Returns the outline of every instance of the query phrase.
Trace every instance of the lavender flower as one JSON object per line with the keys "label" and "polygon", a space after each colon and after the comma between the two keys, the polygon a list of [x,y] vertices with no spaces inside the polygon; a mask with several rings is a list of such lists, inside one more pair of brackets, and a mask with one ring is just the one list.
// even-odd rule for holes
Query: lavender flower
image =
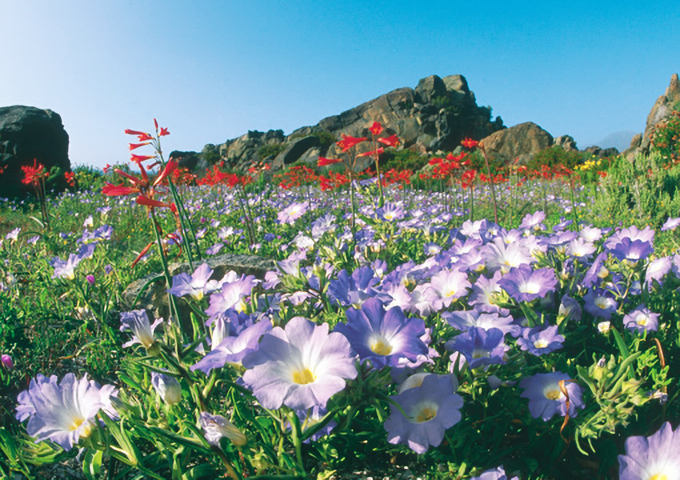
{"label": "lavender flower", "polygon": [[605,291],[589,291],[583,298],[585,302],[585,310],[593,316],[599,318],[603,318],[608,321],[617,308],[617,302]]}
{"label": "lavender flower", "polygon": [[130,330],[133,335],[133,339],[123,345],[124,348],[137,343],[141,344],[149,351],[155,344],[154,336],[155,328],[163,322],[162,318],[157,319],[151,326],[145,310],[133,310],[133,311],[121,313],[121,324],[120,331]]}
{"label": "lavender flower", "polygon": [[190,295],[197,300],[201,300],[206,292],[206,287],[212,275],[213,271],[208,264],[204,263],[197,268],[191,276],[185,273],[181,273],[173,277],[172,282],[172,287],[166,290],[177,297],[181,297],[184,295]]}
{"label": "lavender flower", "polygon": [[539,374],[526,378],[521,381],[519,386],[524,390],[520,396],[529,399],[529,408],[531,415],[535,418],[541,417],[544,421],[548,421],[556,412],[565,417],[567,413],[566,398],[560,385],[560,381],[564,381],[563,385],[569,397],[569,407],[568,412],[570,417],[575,417],[577,414],[577,408],[583,408],[582,395],[582,391],[581,387],[571,381],[569,376],[561,372],[552,372],[554,373]]}
{"label": "lavender flower", "polygon": [[669,230],[674,231],[679,225],[680,227],[680,217],[676,218],[668,218],[661,228],[661,231],[665,231]]}
{"label": "lavender flower", "polygon": [[468,331],[447,342],[445,346],[449,350],[464,355],[468,362],[471,369],[486,365],[495,364],[505,364],[504,355],[510,348],[503,342],[504,334],[500,329],[494,328],[487,330],[480,328],[470,328]]}
{"label": "lavender flower", "polygon": [[646,331],[658,331],[658,322],[659,314],[651,312],[643,303],[632,311],[623,317],[623,323],[626,328],[634,332],[643,333]]}
{"label": "lavender flower", "polygon": [[151,383],[157,393],[164,401],[170,405],[178,404],[182,398],[181,386],[176,378],[163,373],[153,372],[151,374]]}
{"label": "lavender flower", "polygon": [[535,299],[544,297],[549,292],[554,290],[557,284],[557,280],[553,269],[549,268],[543,268],[533,271],[529,265],[522,265],[512,269],[497,282],[513,299],[519,302],[529,302]]}
{"label": "lavender flower", "polygon": [[404,444],[419,454],[425,453],[430,446],[438,446],[441,442],[447,429],[458,423],[461,419],[460,409],[463,405],[463,399],[455,393],[454,386],[449,375],[436,375],[432,374],[425,377],[420,386],[407,389],[392,397],[392,400],[400,405],[404,411],[392,406],[390,417],[385,421],[384,426],[388,434],[387,439],[391,444]]}
{"label": "lavender flower", "polygon": [[199,370],[208,375],[212,369],[224,367],[227,363],[240,364],[242,359],[248,354],[257,350],[259,341],[264,334],[272,329],[271,322],[264,319],[253,324],[245,329],[237,336],[230,336],[223,338],[219,344],[213,344],[213,350],[196,364],[191,367],[192,371]]}
{"label": "lavender flower", "polygon": [[463,332],[467,331],[471,328],[481,328],[487,330],[494,328],[500,329],[504,335],[509,333],[514,337],[518,337],[522,332],[522,328],[518,325],[514,325],[514,319],[510,316],[502,316],[496,313],[485,313],[473,308],[473,310],[448,312],[442,313],[442,318],[446,320],[453,328]]}
{"label": "lavender flower", "polygon": [[642,479],[653,480],[680,480],[680,430],[673,430],[669,422],[665,422],[657,432],[649,437],[635,436],[627,438],[625,445],[626,455],[618,455],[619,465],[619,480],[638,480]]}
{"label": "lavender flower", "polygon": [[27,433],[36,438],[36,442],[51,440],[66,450],[70,450],[80,439],[88,437],[96,425],[95,418],[100,410],[113,419],[119,417],[111,404],[111,397],[117,395],[113,385],[101,387],[94,380],[88,380],[86,376],[79,380],[70,372],[58,383],[55,375],[47,378],[40,374],[30,382],[29,388],[19,394],[16,418],[20,421],[28,420]]}
{"label": "lavender flower", "polygon": [[420,338],[425,332],[425,325],[423,320],[418,318],[406,318],[399,306],[392,308],[386,312],[380,300],[373,298],[365,301],[360,310],[349,308],[346,313],[348,320],[347,324],[339,323],[334,330],[340,333],[346,337],[361,360],[369,360],[376,369],[386,365],[393,366],[398,366],[400,359],[405,358],[411,361],[416,361],[419,355],[425,355],[429,352],[427,347]]}
{"label": "lavender flower", "polygon": [[354,379],[357,374],[349,343],[344,336],[336,332],[328,334],[328,324],[316,325],[303,317],[295,317],[289,321],[284,329],[277,327],[263,336],[258,350],[247,354],[241,362],[248,369],[243,376],[244,383],[252,389],[255,396],[265,408],[275,409],[285,405],[296,410],[300,410],[320,406],[324,407],[331,396],[345,388],[345,379]]}
{"label": "lavender flower", "polygon": [[8,370],[13,370],[14,366],[13,360],[12,359],[10,355],[6,354],[2,354],[0,358],[0,362],[2,366]]}
{"label": "lavender flower", "polygon": [[540,356],[562,348],[562,344],[565,340],[564,336],[557,334],[558,326],[549,326],[546,328],[540,326],[531,329],[527,328],[523,330],[522,338],[518,339],[517,343],[523,351],[527,351],[533,355]]}
{"label": "lavender flower", "polygon": [[245,435],[234,426],[231,422],[221,415],[214,415],[203,411],[200,415],[200,422],[201,426],[204,431],[204,435],[209,444],[215,446],[219,446],[220,438],[225,437],[232,441],[236,446],[244,446],[247,440]]}
{"label": "lavender flower", "polygon": [[301,203],[293,203],[279,212],[277,216],[279,223],[284,224],[292,224],[299,218],[306,213],[309,208],[309,202],[303,202]]}
{"label": "lavender flower", "polygon": [[239,312],[245,311],[247,307],[244,299],[251,294],[253,288],[258,282],[253,275],[247,276],[243,275],[237,280],[221,285],[221,293],[211,294],[209,308],[205,311],[208,315],[213,316],[226,313],[229,309],[233,309]]}
{"label": "lavender flower", "polygon": [[623,262],[629,265],[635,265],[640,260],[647,258],[654,250],[651,242],[636,240],[632,240],[628,237],[624,238],[612,248],[610,250],[614,256]]}
{"label": "lavender flower", "polygon": [[[503,467],[499,466],[497,468],[483,472],[480,476],[472,477],[471,476],[470,480],[508,480],[508,478]],[[519,480],[519,477],[515,476],[509,480]]]}

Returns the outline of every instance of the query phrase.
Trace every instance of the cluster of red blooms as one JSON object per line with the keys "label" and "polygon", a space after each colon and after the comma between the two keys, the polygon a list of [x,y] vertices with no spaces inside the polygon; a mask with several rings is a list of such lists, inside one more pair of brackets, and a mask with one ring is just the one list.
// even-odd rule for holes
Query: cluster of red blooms
{"label": "cluster of red blooms", "polygon": [[444,179],[451,177],[459,171],[462,166],[468,166],[470,163],[470,158],[466,159],[468,155],[466,152],[461,152],[460,154],[455,156],[450,152],[445,158],[436,157],[429,160],[429,164],[434,166],[433,170],[431,175],[421,174],[421,178]]}
{"label": "cluster of red blooms", "polygon": [[305,166],[294,166],[284,173],[275,175],[274,178],[278,180],[278,186],[284,189],[288,189],[305,185],[315,184],[318,179],[317,175],[315,174],[313,170]]}
{"label": "cluster of red blooms", "polygon": [[196,175],[190,173],[188,168],[182,167],[174,170],[171,177],[172,181],[175,185],[194,185],[196,181]]}
{"label": "cluster of red blooms", "polygon": [[75,173],[73,172],[66,172],[65,171],[64,176],[69,186],[74,187],[75,187]]}
{"label": "cluster of red blooms", "polygon": [[32,167],[28,165],[22,166],[21,169],[24,173],[24,177],[22,181],[23,184],[36,186],[40,185],[41,181],[47,178],[49,175],[42,164],[37,164],[37,159],[34,159],[34,164]]}
{"label": "cluster of red blooms", "polygon": [[196,179],[196,185],[212,186],[220,184],[225,184],[231,188],[233,188],[239,185],[243,186],[247,185],[253,181],[252,177],[246,175],[240,176],[233,173],[222,172],[220,169],[223,165],[223,161],[219,164],[213,165],[213,171],[207,171],[205,176],[200,179]]}
{"label": "cluster of red blooms", "polygon": [[[394,133],[392,136],[376,138],[375,140],[383,146],[375,148],[375,149],[357,154],[356,157],[360,157],[373,156],[377,157],[383,153],[385,147],[395,147],[399,145],[400,141]],[[352,148],[368,140],[368,137],[353,137],[345,134],[341,134],[341,140],[335,143],[340,148],[342,153],[346,153]],[[343,159],[335,159],[319,157],[318,164],[319,167],[330,165],[343,162]],[[381,134],[384,130],[382,125],[378,122],[374,122],[369,129],[374,136]]]}
{"label": "cluster of red blooms", "polygon": [[406,169],[407,170],[398,171],[394,169],[391,169],[383,173],[382,178],[382,182],[383,186],[391,185],[396,183],[400,184],[398,188],[403,188],[403,185],[407,185],[410,184],[410,178],[413,174],[412,170]]}
{"label": "cluster of red blooms", "polygon": [[332,172],[332,171],[328,173],[328,177],[321,175],[318,178],[321,190],[326,191],[333,190],[343,185],[348,184],[350,181],[349,176],[338,173]]}

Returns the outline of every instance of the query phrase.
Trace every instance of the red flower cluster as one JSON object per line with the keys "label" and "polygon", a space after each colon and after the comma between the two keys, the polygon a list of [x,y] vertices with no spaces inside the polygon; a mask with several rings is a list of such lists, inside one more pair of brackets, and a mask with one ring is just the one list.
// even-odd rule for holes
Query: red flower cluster
{"label": "red flower cluster", "polygon": [[338,173],[332,172],[328,172],[328,178],[323,175],[318,176],[320,187],[322,191],[327,191],[336,189],[343,185],[348,184],[350,181],[349,176]]}
{"label": "red flower cluster", "polygon": [[247,175],[240,176],[236,174],[224,172],[219,169],[223,166],[223,161],[219,164],[213,165],[213,171],[207,171],[204,177],[196,180],[196,184],[202,186],[212,186],[220,184],[225,184],[231,188],[239,185],[244,186],[252,182],[253,178]]}
{"label": "red flower cluster", "polygon": [[284,189],[288,189],[305,185],[315,184],[318,178],[312,169],[305,166],[294,166],[284,173],[276,175],[273,177],[279,180],[278,186]]}
{"label": "red flower cluster", "polygon": [[69,186],[74,187],[75,187],[75,173],[73,172],[66,172],[65,171],[64,176]]}
{"label": "red flower cluster", "polygon": [[398,188],[403,188],[403,185],[407,185],[411,183],[410,178],[414,173],[410,170],[398,171],[394,169],[391,169],[383,173],[382,178],[382,182],[383,186],[385,186],[397,183],[400,184]]}
{"label": "red flower cluster", "polygon": [[37,164],[37,159],[34,159],[34,163],[33,167],[27,165],[20,167],[24,174],[24,178],[22,179],[22,183],[27,185],[31,185],[38,186],[42,180],[46,179],[49,175],[42,164]]}

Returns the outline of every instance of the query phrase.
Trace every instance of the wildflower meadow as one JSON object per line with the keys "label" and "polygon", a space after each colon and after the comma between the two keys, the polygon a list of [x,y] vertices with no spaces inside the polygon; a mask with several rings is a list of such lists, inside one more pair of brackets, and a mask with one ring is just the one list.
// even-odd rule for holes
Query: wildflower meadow
{"label": "wildflower meadow", "polygon": [[680,208],[677,122],[659,125],[651,151],[630,161],[619,156],[527,165],[497,163],[477,141],[467,139],[454,151],[423,160],[420,169],[399,168],[384,158],[401,146],[386,124],[366,125],[366,136],[336,138],[341,156],[272,171],[266,163],[239,173],[218,162],[199,178],[163,154],[162,141],[171,132],[155,123],[151,132],[129,130],[131,160],[103,170],[75,167],[66,193],[49,193],[50,175],[37,160],[23,172],[36,195],[24,200],[0,199],[0,476],[4,478],[170,479],[417,478],[488,479],[680,479],[680,256],[678,238]]}

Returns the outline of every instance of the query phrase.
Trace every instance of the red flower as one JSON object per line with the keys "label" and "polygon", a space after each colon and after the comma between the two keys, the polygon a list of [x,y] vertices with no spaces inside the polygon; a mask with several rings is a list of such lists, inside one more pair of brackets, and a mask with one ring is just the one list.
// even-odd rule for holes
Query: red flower
{"label": "red flower", "polygon": [[373,124],[369,129],[373,135],[378,135],[382,132],[383,128],[381,124],[377,121],[373,123]]}
{"label": "red flower", "polygon": [[467,148],[471,149],[477,147],[479,144],[479,142],[471,139],[470,138],[466,138],[461,142],[464,147]]}
{"label": "red flower", "polygon": [[338,163],[343,161],[341,160],[343,159],[332,159],[323,157],[319,157],[318,162],[318,166],[320,167]]}
{"label": "red flower", "polygon": [[395,134],[388,137],[382,138],[378,138],[377,141],[382,144],[389,147],[395,147],[399,145],[400,141],[396,135],[397,134]]}
{"label": "red flower", "polygon": [[30,184],[35,185],[39,185],[40,181],[50,175],[45,171],[43,164],[37,164],[37,159],[34,159],[34,163],[33,167],[27,166],[22,166],[21,169],[24,173],[24,178],[22,179],[22,183],[28,185]]}
{"label": "red flower", "polygon": [[165,136],[169,135],[169,133],[168,128],[165,128],[161,127],[159,135],[159,137],[161,136]]}
{"label": "red flower", "polygon": [[119,185],[114,185],[107,182],[105,186],[102,189],[102,194],[109,196],[114,196],[127,195],[131,193],[139,193],[139,189],[135,187],[125,186],[123,184]]}
{"label": "red flower", "polygon": [[358,154],[357,153],[357,157],[362,157],[380,155],[385,152],[383,147],[379,147],[377,150],[373,151],[369,151]]}
{"label": "red flower", "polygon": [[141,164],[141,162],[154,159],[157,157],[154,155],[140,155],[132,154],[131,157],[131,161],[133,161],[138,164]]}
{"label": "red flower", "polygon": [[366,141],[368,139],[365,137],[360,137],[360,138],[349,136],[341,133],[342,140],[336,143],[341,149],[343,153],[348,151],[351,148],[362,142]]}
{"label": "red flower", "polygon": [[130,143],[129,146],[129,150],[131,151],[137,148],[147,145],[149,145],[149,142],[145,142],[143,143]]}
{"label": "red flower", "polygon": [[74,172],[66,172],[65,171],[64,176],[68,184],[73,187],[75,186],[74,176],[75,176]]}

